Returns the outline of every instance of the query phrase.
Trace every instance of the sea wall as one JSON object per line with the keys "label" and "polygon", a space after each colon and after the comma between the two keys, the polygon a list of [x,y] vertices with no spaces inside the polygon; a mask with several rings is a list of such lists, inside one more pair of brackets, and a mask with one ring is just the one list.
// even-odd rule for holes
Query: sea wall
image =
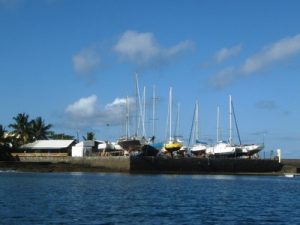
{"label": "sea wall", "polygon": [[58,157],[50,156],[48,157],[19,157],[19,161],[0,161],[0,170],[11,170],[37,172],[114,172],[137,173],[165,173],[188,174],[252,174],[256,175],[263,174],[273,175],[287,173],[299,173],[296,166],[290,164],[280,163],[275,160],[251,159],[244,159],[196,158],[178,158],[170,159],[150,157],[133,157],[131,158],[123,156],[95,157]]}
{"label": "sea wall", "polygon": [[83,157],[85,158],[77,157],[20,157],[18,162],[0,162],[0,169],[7,169],[25,171],[29,171],[54,172],[109,172],[129,172],[130,168],[130,163],[128,157]]}
{"label": "sea wall", "polygon": [[131,172],[140,173],[177,173],[210,174],[249,174],[253,173],[257,174],[262,173],[276,173],[281,171],[284,165],[275,160],[248,159],[210,158],[184,158],[172,159],[168,158],[166,159],[162,158],[148,157],[132,157],[130,162],[130,166]]}

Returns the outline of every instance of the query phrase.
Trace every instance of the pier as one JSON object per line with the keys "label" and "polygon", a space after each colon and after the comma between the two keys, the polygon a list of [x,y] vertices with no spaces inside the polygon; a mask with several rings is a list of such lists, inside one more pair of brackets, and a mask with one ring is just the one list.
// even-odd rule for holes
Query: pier
{"label": "pier", "polygon": [[190,174],[226,174],[249,175],[280,175],[288,173],[295,174],[299,173],[300,169],[300,160],[294,159],[290,159],[282,160],[282,164],[275,160],[251,159],[217,159],[199,158],[193,157],[189,158],[167,159],[151,157],[140,157],[111,156],[109,157],[22,157],[17,161],[0,161],[0,170],[11,170],[29,172],[111,172],[134,173],[145,173]]}

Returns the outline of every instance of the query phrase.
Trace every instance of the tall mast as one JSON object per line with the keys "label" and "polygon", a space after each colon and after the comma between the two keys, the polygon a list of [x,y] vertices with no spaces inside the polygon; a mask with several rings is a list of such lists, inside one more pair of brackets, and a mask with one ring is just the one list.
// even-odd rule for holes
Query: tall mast
{"label": "tall mast", "polygon": [[126,124],[125,122],[126,130],[126,137],[128,140],[129,136],[129,104],[128,95],[126,98]]}
{"label": "tall mast", "polygon": [[231,103],[232,108],[232,112],[235,124],[235,126],[237,133],[239,141],[239,144],[242,145],[242,144],[241,140],[238,126],[236,117],[234,108],[233,101],[231,102],[232,104]]}
{"label": "tall mast", "polygon": [[220,139],[219,135],[220,131],[220,126],[219,128],[220,124],[219,126],[220,121],[219,116],[220,118],[220,109],[218,105],[217,110],[217,144],[219,141],[219,137]]}
{"label": "tall mast", "polygon": [[172,141],[172,136],[171,138],[172,130],[172,87],[170,87],[169,94],[169,141]]}
{"label": "tall mast", "polygon": [[152,123],[153,121],[152,126],[152,134],[154,138],[155,136],[155,115],[156,105],[155,86],[153,86],[153,94],[152,105],[153,103],[152,110],[153,110],[152,113],[152,121],[153,119]]}
{"label": "tall mast", "polygon": [[231,100],[231,95],[229,95],[229,143],[231,146],[232,142],[232,102],[231,104],[232,98]]}
{"label": "tall mast", "polygon": [[143,120],[142,116],[142,107],[140,93],[138,79],[138,75],[136,72],[136,132],[135,136],[137,137],[139,134],[140,125],[141,125],[140,123],[142,122],[142,130],[144,125],[142,120],[141,122],[142,118]]}
{"label": "tall mast", "polygon": [[199,140],[199,105],[197,99],[196,101],[195,116],[195,141]]}
{"label": "tall mast", "polygon": [[135,73],[135,80],[136,88],[135,93],[136,97],[135,95],[136,104],[135,108],[136,120],[135,135],[137,138],[138,134],[139,120],[138,112],[139,106],[138,96],[139,96],[138,78],[138,74],[136,73]]}
{"label": "tall mast", "polygon": [[197,130],[196,129],[197,123],[196,125],[197,118],[196,120],[197,115],[196,117],[197,111],[197,101],[196,101],[194,110],[192,124],[190,134],[188,144],[188,146],[189,148],[191,143],[195,144],[193,143],[197,140],[196,133]]}
{"label": "tall mast", "polygon": [[177,113],[176,122],[176,126],[174,132],[174,138],[178,136],[179,126],[180,117],[179,119],[180,111],[180,103],[178,103],[177,106]]}
{"label": "tall mast", "polygon": [[142,124],[143,136],[146,137],[145,124],[146,108],[146,88],[144,85],[143,96],[143,107],[142,120]]}

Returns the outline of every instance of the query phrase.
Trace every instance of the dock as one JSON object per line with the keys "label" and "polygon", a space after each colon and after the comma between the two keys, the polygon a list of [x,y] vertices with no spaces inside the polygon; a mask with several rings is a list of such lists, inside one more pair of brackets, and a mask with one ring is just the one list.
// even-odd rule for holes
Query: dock
{"label": "dock", "polygon": [[144,157],[140,158],[121,156],[97,157],[23,157],[18,161],[0,161],[0,170],[11,170],[27,172],[105,172],[138,173],[174,174],[219,174],[242,175],[273,175],[296,174],[300,173],[300,160],[296,159],[292,159],[282,160],[281,164],[277,160],[261,159],[214,159],[190,157],[190,158],[167,159],[151,157]]}

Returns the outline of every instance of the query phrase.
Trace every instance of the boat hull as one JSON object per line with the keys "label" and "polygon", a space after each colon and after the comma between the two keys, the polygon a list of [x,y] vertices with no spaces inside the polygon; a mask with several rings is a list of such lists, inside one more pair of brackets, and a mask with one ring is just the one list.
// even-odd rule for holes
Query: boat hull
{"label": "boat hull", "polygon": [[128,151],[129,152],[133,151],[137,151],[141,150],[142,145],[140,140],[138,139],[127,139],[123,140],[119,140],[118,142],[118,146],[119,144],[123,149]]}

